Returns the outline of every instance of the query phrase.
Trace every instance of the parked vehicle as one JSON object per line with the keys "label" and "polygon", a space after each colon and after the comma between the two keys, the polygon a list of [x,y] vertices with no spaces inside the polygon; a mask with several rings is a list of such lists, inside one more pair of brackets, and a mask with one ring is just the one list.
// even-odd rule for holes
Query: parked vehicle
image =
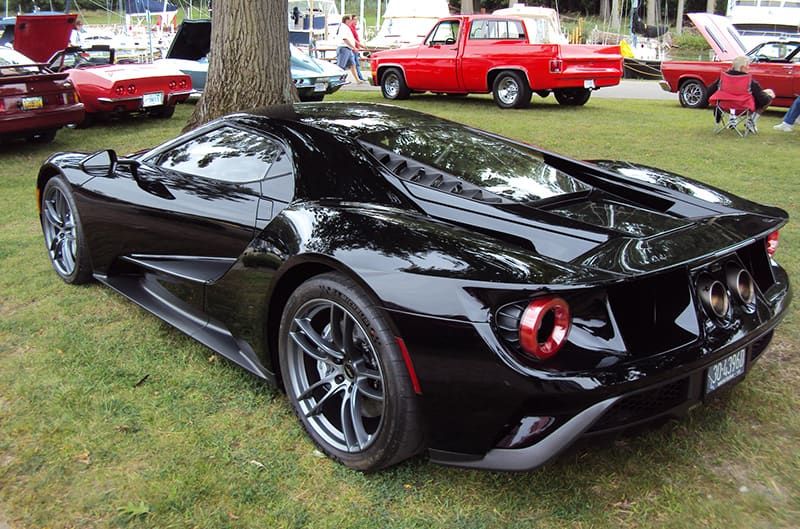
{"label": "parked vehicle", "polygon": [[45,246],[57,274],[69,284],[98,280],[260,378],[283,387],[302,425],[323,453],[351,468],[375,471],[425,450],[438,463],[483,469],[526,470],[541,465],[580,438],[616,431],[657,419],[679,415],[742,380],[763,353],[792,298],[787,275],[774,258],[780,228],[788,221],[786,211],[754,203],[666,171],[623,162],[573,160],[517,141],[402,108],[349,102],[275,107],[220,118],[147,151],[119,159],[114,151],[54,154],[42,165],[36,181]]}
{"label": "parked vehicle", "polygon": [[440,19],[420,46],[372,53],[371,60],[373,84],[380,85],[385,99],[407,99],[411,93],[427,91],[457,95],[473,93],[492,93],[499,108],[523,108],[528,106],[533,92],[545,98],[552,92],[562,105],[583,105],[589,100],[592,90],[619,84],[622,74],[622,59],[619,46],[595,46],[548,43],[533,43],[529,38],[537,32],[528,28],[522,18],[489,15],[457,16]]}
{"label": "parked vehicle", "polygon": [[6,139],[21,138],[37,142],[48,142],[54,139],[58,129],[66,125],[83,121],[84,117],[84,106],[80,103],[74,86],[67,78],[67,74],[50,72],[45,64],[39,64],[20,53],[4,46],[0,46],[0,138]]}
{"label": "parked vehicle", "polygon": [[[167,54],[167,58],[157,61],[156,64],[161,64],[176,68],[191,76],[194,93],[199,94],[204,91],[207,78],[210,49],[211,21],[207,20],[185,20],[179,28]],[[289,47],[291,56],[290,61],[291,75],[301,101],[321,101],[326,94],[332,94],[347,83],[347,73],[334,64],[316,59],[303,52],[291,43]]]}
{"label": "parked vehicle", "polygon": [[53,70],[67,72],[86,110],[86,117],[83,124],[87,125],[95,120],[127,113],[145,113],[156,118],[170,118],[174,113],[175,105],[185,101],[193,90],[190,76],[168,65],[155,64],[115,63],[114,50],[103,44],[86,49],[71,47],[56,53],[48,62]]}
{"label": "parked vehicle", "polygon": [[662,80],[659,85],[666,91],[676,93],[682,106],[689,108],[707,108],[710,86],[719,79],[721,73],[730,69],[733,57],[746,55],[751,61],[749,72],[763,88],[771,88],[776,94],[772,106],[790,107],[800,90],[800,70],[794,66],[800,58],[800,41],[791,41],[779,40],[761,43],[748,52],[744,48],[739,34],[726,17],[704,13],[693,13],[688,15],[714,51],[718,60],[714,61],[665,61],[662,65]]}

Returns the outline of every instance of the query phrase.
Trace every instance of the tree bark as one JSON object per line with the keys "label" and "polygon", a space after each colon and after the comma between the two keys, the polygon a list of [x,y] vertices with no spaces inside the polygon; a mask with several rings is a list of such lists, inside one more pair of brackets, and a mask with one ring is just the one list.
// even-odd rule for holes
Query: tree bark
{"label": "tree bark", "polygon": [[473,0],[462,0],[461,3],[461,14],[470,14],[474,13],[473,2]]}
{"label": "tree bark", "polygon": [[212,21],[208,76],[204,92],[183,131],[190,130],[208,121],[229,113],[250,108],[291,103],[299,100],[291,79],[288,26],[288,4],[286,0],[215,0]]}
{"label": "tree bark", "polygon": [[652,26],[656,25],[659,16],[658,11],[658,0],[647,0],[646,11],[646,21],[647,25]]}
{"label": "tree bark", "polygon": [[612,0],[611,5],[611,27],[612,31],[620,32],[621,28],[621,9],[620,0]]}
{"label": "tree bark", "polygon": [[607,21],[611,19],[611,10],[609,0],[600,0],[599,9],[600,7],[600,14],[599,12],[600,17],[603,21]]}
{"label": "tree bark", "polygon": [[678,0],[676,18],[676,34],[681,36],[682,32],[683,18],[685,8],[685,4],[684,0]]}
{"label": "tree bark", "polygon": [[714,14],[715,8],[715,0],[707,0],[707,3],[706,12],[710,14]]}

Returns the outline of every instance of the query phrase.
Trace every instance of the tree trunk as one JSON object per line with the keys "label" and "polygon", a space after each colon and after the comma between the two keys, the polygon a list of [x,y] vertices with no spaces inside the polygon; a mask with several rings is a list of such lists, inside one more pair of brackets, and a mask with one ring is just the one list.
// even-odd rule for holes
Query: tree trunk
{"label": "tree trunk", "polygon": [[707,0],[707,3],[706,12],[710,14],[714,14],[715,8],[715,0]]}
{"label": "tree trunk", "polygon": [[250,108],[291,103],[299,100],[291,79],[288,26],[288,4],[286,0],[215,0],[212,18],[211,47],[207,81],[204,92],[184,130],[189,130],[225,114]]}
{"label": "tree trunk", "polygon": [[658,0],[647,0],[646,13],[646,22],[648,26],[653,26],[657,24],[658,18]]}
{"label": "tree trunk", "polygon": [[470,14],[474,13],[473,2],[473,0],[462,0],[461,3],[461,14]]}
{"label": "tree trunk", "polygon": [[611,5],[611,30],[616,32],[620,32],[621,28],[621,6],[620,0],[612,0]]}
{"label": "tree trunk", "polygon": [[600,12],[599,14],[601,19],[606,23],[611,19],[610,5],[609,0],[600,0]]}
{"label": "tree trunk", "polygon": [[676,18],[676,34],[681,36],[682,32],[683,16],[684,14],[685,4],[684,0],[678,0]]}

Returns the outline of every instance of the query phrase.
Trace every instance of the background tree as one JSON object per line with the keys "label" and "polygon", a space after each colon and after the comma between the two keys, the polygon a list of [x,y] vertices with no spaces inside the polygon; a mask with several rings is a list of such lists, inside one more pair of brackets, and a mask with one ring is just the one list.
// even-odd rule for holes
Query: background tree
{"label": "background tree", "polygon": [[185,129],[189,130],[224,114],[255,107],[290,103],[298,100],[296,91],[292,83],[290,71],[289,38],[287,19],[288,5],[287,0],[215,0],[213,6],[210,59],[206,87]]}

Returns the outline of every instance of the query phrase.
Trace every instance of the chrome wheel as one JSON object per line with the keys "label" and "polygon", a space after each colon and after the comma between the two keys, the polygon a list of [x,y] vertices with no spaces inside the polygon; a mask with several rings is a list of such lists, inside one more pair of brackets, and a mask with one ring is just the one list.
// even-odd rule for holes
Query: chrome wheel
{"label": "chrome wheel", "polygon": [[385,409],[384,379],[376,351],[361,325],[349,311],[337,303],[324,299],[315,299],[304,304],[295,312],[289,332],[290,340],[287,352],[287,389],[295,397],[299,411],[304,417],[308,426],[327,444],[343,452],[354,453],[363,451],[370,447],[381,428]]}
{"label": "chrome wheel", "polygon": [[708,90],[704,84],[697,80],[690,80],[683,83],[679,90],[679,100],[682,106],[689,108],[704,108],[708,103]]}
{"label": "chrome wheel", "polygon": [[70,276],[76,271],[77,251],[77,229],[72,208],[64,193],[57,187],[53,186],[48,188],[42,202],[42,223],[45,241],[53,266],[62,277]]}
{"label": "chrome wheel", "polygon": [[508,106],[513,106],[519,97],[519,85],[516,80],[510,77],[506,77],[498,84],[497,95],[498,99]]}
{"label": "chrome wheel", "polygon": [[387,98],[392,99],[396,99],[400,91],[400,82],[398,76],[393,73],[387,74],[384,83],[384,91]]}
{"label": "chrome wheel", "polygon": [[397,68],[390,68],[383,73],[381,77],[381,90],[384,98],[392,100],[398,100],[407,99],[410,95],[411,92],[406,84],[405,79],[401,70]]}

